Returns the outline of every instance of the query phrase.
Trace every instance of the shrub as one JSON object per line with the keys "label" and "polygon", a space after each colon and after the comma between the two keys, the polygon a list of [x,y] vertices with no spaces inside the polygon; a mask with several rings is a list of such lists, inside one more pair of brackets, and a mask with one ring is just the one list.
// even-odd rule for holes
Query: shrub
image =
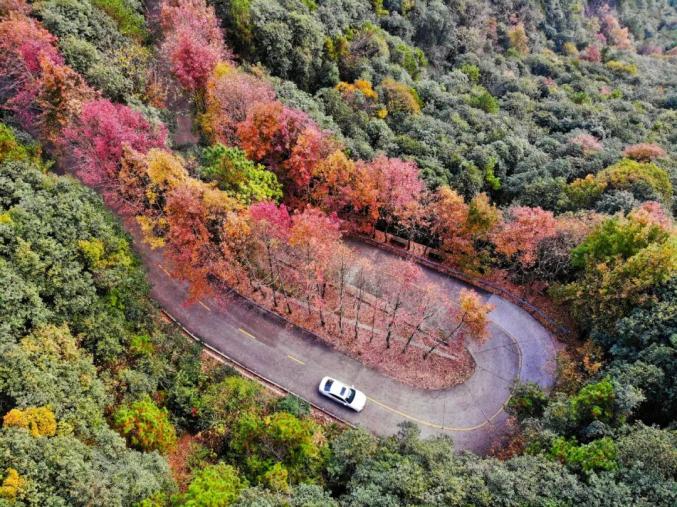
{"label": "shrub", "polygon": [[500,108],[498,100],[490,94],[487,90],[480,86],[471,96],[468,102],[470,106],[480,109],[489,114],[494,114],[498,112]]}
{"label": "shrub", "polygon": [[196,473],[188,487],[187,491],[176,498],[178,504],[188,506],[228,506],[235,503],[244,489],[248,486],[247,481],[240,478],[236,469],[223,463],[206,467]]}
{"label": "shrub", "polygon": [[607,470],[614,470],[618,467],[616,459],[617,451],[614,441],[610,437],[605,437],[584,445],[579,445],[562,437],[558,437],[553,442],[549,454],[552,458],[556,459],[577,471],[589,472]]}
{"label": "shrub", "polygon": [[617,73],[633,76],[637,75],[638,70],[636,65],[623,62],[615,60],[611,60],[606,63],[606,67],[613,71]]}
{"label": "shrub", "polygon": [[543,415],[543,412],[548,402],[547,396],[541,388],[535,383],[520,384],[513,389],[511,397],[508,402],[507,411],[521,420],[530,417],[539,417]]}
{"label": "shrub", "polygon": [[416,91],[412,88],[403,83],[398,82],[390,78],[385,78],[380,85],[380,90],[385,104],[389,112],[400,112],[410,114],[418,114],[421,110],[421,102]]}
{"label": "shrub", "polygon": [[148,33],[146,29],[144,17],[129,6],[125,0],[91,0],[93,4],[111,17],[116,23],[120,32],[122,34],[140,41],[144,40],[148,37]]}
{"label": "shrub", "polygon": [[624,149],[623,154],[626,158],[641,162],[649,162],[656,158],[660,158],[666,155],[666,151],[655,143],[641,143],[628,146]]}
{"label": "shrub", "polygon": [[658,194],[664,202],[670,202],[673,194],[673,190],[671,182],[667,172],[653,163],[647,162],[638,162],[634,160],[624,159],[598,173],[596,180],[610,187],[623,190],[635,191],[638,184],[643,184],[647,186]]}
{"label": "shrub", "polygon": [[7,499],[13,506],[13,502],[26,486],[26,480],[20,475],[16,469],[12,468],[8,468],[3,478],[2,483],[0,483],[0,499]]}
{"label": "shrub", "polygon": [[294,395],[290,394],[281,398],[275,403],[275,411],[290,413],[298,418],[307,417],[310,413],[310,404],[304,400]]}
{"label": "shrub", "polygon": [[169,414],[166,409],[158,407],[150,398],[147,397],[127,405],[120,407],[113,416],[113,426],[120,434],[126,438],[130,446],[145,451],[151,451],[156,450],[165,452],[172,448],[177,440],[175,430],[169,418]]}

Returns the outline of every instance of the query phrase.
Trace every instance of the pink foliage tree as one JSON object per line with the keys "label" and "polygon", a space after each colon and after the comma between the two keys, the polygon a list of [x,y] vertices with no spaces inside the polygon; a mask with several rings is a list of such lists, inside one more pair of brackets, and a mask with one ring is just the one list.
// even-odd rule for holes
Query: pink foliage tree
{"label": "pink foliage tree", "polygon": [[633,46],[628,27],[622,27],[618,19],[611,11],[608,4],[601,9],[601,14],[600,18],[602,31],[608,41],[613,45],[620,49],[631,49]]}
{"label": "pink foliage tree", "polygon": [[107,100],[96,100],[84,104],[79,120],[64,131],[62,141],[63,147],[75,160],[78,173],[84,182],[91,185],[109,183],[116,178],[124,148],[128,147],[144,154],[152,148],[160,148],[165,146],[167,135],[166,126],[149,123],[142,114],[120,104],[114,104]]}
{"label": "pink foliage tree", "polygon": [[507,221],[502,222],[492,234],[491,238],[498,252],[509,258],[516,256],[520,263],[525,266],[531,266],[535,262],[538,244],[544,239],[555,235],[557,231],[557,223],[552,212],[546,211],[539,207],[534,208],[522,206],[517,206],[509,209],[507,215]]}
{"label": "pink foliage tree", "polygon": [[161,6],[160,20],[164,35],[164,40],[160,48],[160,52],[169,64],[172,71],[183,87],[190,91],[203,90],[211,73],[218,62],[231,58],[225,47],[222,32],[213,8],[207,5],[205,0],[185,0],[178,2],[170,0],[164,0]]}
{"label": "pink foliage tree", "polygon": [[31,11],[31,7],[27,4],[26,0],[0,0],[0,17],[4,17],[9,15],[11,13],[15,13],[28,15]]}
{"label": "pink foliage tree", "polygon": [[63,61],[56,47],[56,38],[47,31],[35,20],[14,12],[9,17],[0,20],[0,103],[17,114],[25,126],[31,124],[34,113],[30,107],[40,90],[43,66],[42,62],[50,63],[54,65],[62,65]]}
{"label": "pink foliage tree", "polygon": [[206,103],[206,111],[203,117],[203,126],[215,141],[219,141],[225,144],[236,144],[239,139],[236,133],[238,123],[245,120],[251,108],[258,103],[271,102],[275,99],[275,93],[269,84],[257,77],[231,68],[225,73],[212,76],[207,84]]}
{"label": "pink foliage tree", "polygon": [[629,213],[628,217],[640,223],[655,225],[666,231],[671,231],[673,227],[673,222],[672,218],[661,204],[655,201],[646,201]]}
{"label": "pink foliage tree", "polygon": [[388,158],[383,155],[370,162],[370,167],[377,191],[380,218],[386,222],[386,232],[390,229],[394,221],[402,217],[413,204],[421,199],[424,186],[419,176],[418,168],[415,163],[396,158]]}
{"label": "pink foliage tree", "polygon": [[570,143],[579,147],[582,151],[584,155],[587,155],[595,153],[601,150],[603,147],[602,143],[595,137],[589,134],[580,134],[570,139]]}
{"label": "pink foliage tree", "polygon": [[386,303],[385,307],[386,319],[386,349],[391,347],[391,339],[397,327],[405,321],[407,316],[406,307],[415,304],[416,286],[423,278],[423,273],[420,267],[412,262],[396,258],[389,258],[380,267],[378,283],[382,292],[382,296]]}
{"label": "pink foliage tree", "polygon": [[595,43],[591,45],[587,46],[584,50],[579,53],[579,57],[584,60],[597,63],[601,62],[601,52],[599,48]]}

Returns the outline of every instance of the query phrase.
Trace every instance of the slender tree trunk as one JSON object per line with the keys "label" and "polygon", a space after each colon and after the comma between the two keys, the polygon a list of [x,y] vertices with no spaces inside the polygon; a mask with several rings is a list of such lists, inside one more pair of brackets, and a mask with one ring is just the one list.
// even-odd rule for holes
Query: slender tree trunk
{"label": "slender tree trunk", "polygon": [[354,331],[354,339],[356,342],[358,338],[359,326],[360,311],[362,302],[362,289],[360,288],[358,292],[358,295],[356,303],[356,311]]}
{"label": "slender tree trunk", "polygon": [[413,340],[414,336],[416,335],[416,333],[420,331],[420,327],[424,321],[420,321],[414,329],[408,338],[405,345],[402,350],[402,353],[405,353]]}
{"label": "slender tree trunk", "polygon": [[271,279],[271,286],[273,298],[274,307],[278,307],[277,298],[275,284],[275,276],[273,266],[271,250],[269,244],[267,244],[266,249],[267,249],[267,253],[269,268]]}
{"label": "slender tree trunk", "polygon": [[371,333],[369,342],[371,343],[374,337],[374,332],[376,316],[376,310],[377,312],[376,304],[374,304],[373,307],[372,319],[371,324]]}
{"label": "slender tree trunk", "polygon": [[393,307],[392,315],[387,328],[386,341],[386,348],[389,349],[390,347],[390,340],[392,333],[392,329],[401,303],[400,300],[400,295],[399,293],[397,299]]}
{"label": "slender tree trunk", "polygon": [[443,344],[448,345],[450,339],[455,336],[458,331],[462,326],[464,322],[466,315],[464,314],[461,320],[457,326],[444,338],[440,340],[437,340],[435,344],[424,354],[424,360],[428,358],[428,357],[439,345]]}
{"label": "slender tree trunk", "polygon": [[339,327],[339,331],[342,335],[343,328],[342,327],[344,295],[344,277],[342,276],[341,278],[339,292],[339,319],[338,323]]}
{"label": "slender tree trunk", "polygon": [[275,263],[276,271],[276,278],[280,281],[280,285],[281,291],[285,299],[285,302],[287,313],[291,315],[292,314],[292,310],[290,305],[288,291],[286,290],[286,286],[280,272],[279,263]]}

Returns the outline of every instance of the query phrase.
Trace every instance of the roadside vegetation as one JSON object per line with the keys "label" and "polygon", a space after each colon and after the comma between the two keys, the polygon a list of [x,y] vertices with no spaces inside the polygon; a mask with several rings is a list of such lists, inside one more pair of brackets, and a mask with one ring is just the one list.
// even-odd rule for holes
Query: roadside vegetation
{"label": "roadside vegetation", "polygon": [[[674,222],[675,48],[666,30],[676,11],[667,3],[602,5],[475,3],[462,9],[436,1],[407,2],[218,0],[211,7],[202,0],[149,2],[148,18],[137,1],[0,0],[0,447],[0,505],[365,505],[674,505],[677,469],[675,361],[677,244]],[[175,276],[189,283],[193,300],[228,286],[312,330],[337,347],[402,380],[427,387],[452,386],[471,373],[464,344],[485,338],[489,308],[470,290],[454,301],[421,283],[420,267],[405,260],[386,265],[356,263],[343,234],[398,235],[457,270],[503,283],[526,298],[546,302],[554,317],[574,332],[559,360],[558,383],[551,394],[534,385],[518,385],[507,408],[514,417],[513,431],[494,446],[494,457],[455,455],[449,438],[420,439],[415,426],[405,425],[396,437],[380,438],[318,421],[300,399],[274,397],[228,368],[202,357],[199,349],[162,321],[149,299],[145,277],[124,230],[103,203],[140,227],[148,244],[165,250]],[[172,149],[177,95],[186,98],[200,143],[181,152]],[[54,165],[97,190],[102,198],[71,177],[50,174]]]}

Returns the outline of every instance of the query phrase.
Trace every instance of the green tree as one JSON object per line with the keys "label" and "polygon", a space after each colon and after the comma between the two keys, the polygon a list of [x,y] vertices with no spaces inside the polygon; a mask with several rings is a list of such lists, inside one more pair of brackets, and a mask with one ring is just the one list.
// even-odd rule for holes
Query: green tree
{"label": "green tree", "polygon": [[613,470],[618,467],[616,459],[617,451],[616,446],[611,438],[605,437],[594,441],[588,444],[578,445],[574,442],[568,441],[562,437],[558,437],[553,442],[549,455],[577,471],[589,472],[601,470]]}
{"label": "green tree", "polygon": [[177,496],[175,500],[179,505],[187,507],[226,507],[235,504],[241,493],[247,486],[247,481],[239,477],[238,471],[234,467],[221,463],[208,466],[196,472],[185,493]]}
{"label": "green tree", "polygon": [[543,415],[543,412],[548,402],[548,398],[539,385],[532,383],[528,383],[524,384],[520,383],[514,387],[510,398],[506,407],[509,413],[516,416],[519,420],[529,417],[539,417]]}
{"label": "green tree", "polygon": [[553,293],[571,304],[575,315],[587,326],[594,324],[601,328],[608,328],[625,315],[635,306],[646,301],[651,289],[665,282],[674,274],[677,267],[677,238],[661,226],[632,219],[611,218],[600,224],[588,238],[571,252],[571,264],[580,270],[578,279],[570,284],[553,290]]}
{"label": "green tree", "polygon": [[113,426],[121,435],[125,437],[130,445],[140,450],[147,451],[157,450],[161,452],[166,452],[172,448],[176,442],[176,432],[170,420],[168,411],[164,408],[160,408],[148,397],[123,406],[118,409],[113,416]]}
{"label": "green tree", "polygon": [[250,412],[242,415],[235,423],[229,443],[229,451],[233,458],[242,463],[252,479],[260,480],[276,463],[280,463],[287,469],[289,480],[292,484],[305,480],[317,479],[324,461],[327,448],[325,439],[320,427],[310,419],[299,419],[287,412],[276,412],[268,416],[263,416]]}
{"label": "green tree", "polygon": [[208,181],[215,181],[220,189],[227,192],[244,204],[250,204],[261,201],[278,201],[283,197],[282,188],[274,173],[265,169],[263,165],[255,163],[247,158],[246,154],[240,148],[227,147],[221,144],[217,144],[207,148],[203,152],[203,166],[201,170],[201,176]]}

